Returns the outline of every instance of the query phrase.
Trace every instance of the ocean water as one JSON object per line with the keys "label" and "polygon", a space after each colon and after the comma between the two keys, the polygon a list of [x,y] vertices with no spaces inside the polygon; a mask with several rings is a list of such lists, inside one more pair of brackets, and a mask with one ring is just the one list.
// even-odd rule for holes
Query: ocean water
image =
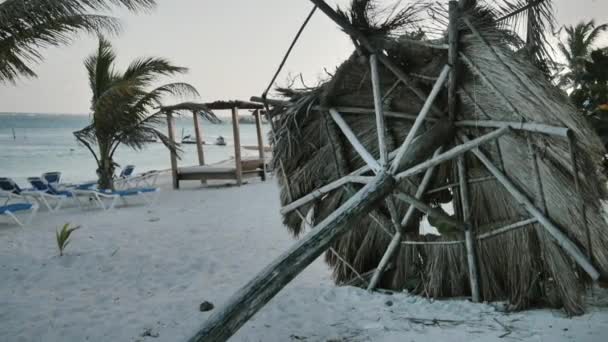
{"label": "ocean water", "polygon": [[[0,114],[0,177],[11,177],[20,185],[27,186],[27,177],[38,176],[47,171],[62,171],[64,182],[81,182],[95,179],[96,163],[91,153],[76,141],[72,133],[86,126],[89,122],[89,117],[84,115],[41,114],[10,114]],[[170,156],[168,150],[160,143],[150,143],[142,151],[135,151],[124,146],[119,147],[114,160],[121,166],[132,164],[136,166],[135,172],[139,173],[151,170],[162,170],[170,168]],[[205,122],[201,124],[204,141],[213,143],[220,134],[226,139],[227,146],[204,145],[206,163],[218,162],[233,157],[234,153],[232,126],[229,118],[223,118],[224,123],[216,125]],[[195,145],[182,145],[183,152],[178,162],[179,166],[198,165],[198,160]],[[176,118],[176,136],[178,141],[182,135],[195,134],[191,116]],[[241,123],[241,145],[257,145],[255,125]],[[243,150],[242,155],[257,155],[255,151]],[[267,134],[268,127],[264,125],[264,140],[267,145]],[[161,131],[166,131],[166,127],[160,127]]]}

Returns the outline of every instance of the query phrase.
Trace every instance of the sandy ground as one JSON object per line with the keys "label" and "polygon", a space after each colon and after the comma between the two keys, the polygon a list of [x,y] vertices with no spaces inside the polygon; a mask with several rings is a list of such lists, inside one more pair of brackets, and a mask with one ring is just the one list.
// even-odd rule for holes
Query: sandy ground
{"label": "sandy ground", "polygon": [[[174,191],[167,188],[168,181],[165,177],[159,205],[150,208],[139,205],[121,208],[108,212],[67,208],[56,214],[41,212],[31,225],[23,229],[0,223],[0,341],[185,341],[212,312],[199,312],[200,302],[207,301],[219,305],[267,264],[292,244],[293,240],[282,226],[279,214],[278,189],[273,180],[263,183],[256,181],[242,187],[218,187],[202,189],[193,181],[186,190]],[[385,295],[368,293],[360,289],[332,286],[329,269],[319,260],[307,269],[239,331],[230,341],[596,341],[605,341],[608,333],[608,311],[605,296],[596,298],[587,315],[570,319],[558,311],[540,310],[508,314],[502,313],[492,305],[471,303],[464,300],[432,301],[403,294]],[[64,256],[59,258],[55,238],[55,229],[67,222],[82,226],[73,236]]]}

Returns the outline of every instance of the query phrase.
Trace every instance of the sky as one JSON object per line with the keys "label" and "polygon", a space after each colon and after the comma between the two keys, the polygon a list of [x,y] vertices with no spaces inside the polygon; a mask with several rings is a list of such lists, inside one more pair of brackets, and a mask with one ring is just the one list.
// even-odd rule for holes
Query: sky
{"label": "sky", "polygon": [[[295,34],[313,6],[308,0],[157,0],[158,5],[151,13],[133,14],[119,10],[112,13],[123,21],[123,31],[118,37],[110,37],[117,53],[119,69],[123,69],[129,62],[138,57],[151,56],[168,58],[175,64],[189,68],[189,72],[170,79],[190,83],[196,87],[201,95],[196,101],[204,102],[235,99],[246,100],[263,92]],[[35,79],[21,79],[15,84],[0,84],[0,112],[18,112],[86,114],[89,108],[90,92],[83,61],[96,47],[96,37],[80,35],[71,46],[46,49],[44,62],[34,67],[39,76]],[[301,73],[307,85],[313,85],[325,75],[324,68],[331,71],[351,53],[352,47],[350,40],[321,11],[316,12],[293,51],[278,81],[280,85],[286,85],[288,79]],[[599,23],[608,22],[608,0],[554,0],[559,25],[571,25],[583,20],[594,19]],[[346,6],[351,0],[329,0],[329,4]],[[380,3],[393,4],[394,0],[380,0]],[[607,33],[601,41],[608,45]]]}

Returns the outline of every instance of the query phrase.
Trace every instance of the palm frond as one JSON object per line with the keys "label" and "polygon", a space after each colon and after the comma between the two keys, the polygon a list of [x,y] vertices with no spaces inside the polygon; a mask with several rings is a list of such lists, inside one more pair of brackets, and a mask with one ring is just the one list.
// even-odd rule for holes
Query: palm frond
{"label": "palm frond", "polygon": [[521,32],[525,39],[528,53],[538,67],[544,68],[553,67],[555,63],[553,57],[554,51],[549,41],[549,38],[555,30],[555,20],[553,4],[551,0],[504,0],[495,2],[491,5],[497,10],[498,21],[502,24],[510,27],[517,32]]}
{"label": "palm frond", "polygon": [[103,32],[111,34],[117,33],[121,28],[117,19],[104,15],[92,14],[108,10],[115,6],[121,6],[133,11],[139,11],[152,8],[155,4],[155,0],[6,0],[0,4],[0,82],[15,82],[20,76],[29,77],[36,77],[31,65],[44,59],[39,49],[54,46],[69,44],[78,32],[98,33]]}
{"label": "palm frond", "polygon": [[79,31],[84,31],[90,33],[102,32],[117,33],[120,29],[119,23],[115,18],[98,15],[89,15],[85,14],[59,18],[55,20],[41,23],[30,27],[26,30],[19,31],[0,39],[0,81],[14,82],[20,76],[35,77],[36,73],[32,69],[30,64],[41,61],[43,57],[39,49],[54,46],[64,45],[70,43],[75,33]]}

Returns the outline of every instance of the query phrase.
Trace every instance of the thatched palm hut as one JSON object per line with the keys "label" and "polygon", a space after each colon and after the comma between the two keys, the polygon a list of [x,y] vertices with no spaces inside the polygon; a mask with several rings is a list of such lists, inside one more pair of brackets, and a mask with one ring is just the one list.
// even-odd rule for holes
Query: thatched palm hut
{"label": "thatched palm hut", "polygon": [[[427,133],[443,124],[451,126],[442,137],[449,142],[442,147],[447,150],[510,122],[511,131],[494,142],[484,144],[480,149],[570,240],[587,255],[602,277],[608,277],[608,228],[602,203],[607,195],[600,162],[605,152],[598,137],[567,99],[531,61],[514,34],[497,23],[495,13],[484,5],[470,1],[461,11],[457,25],[459,40],[457,103],[454,118],[448,116],[448,87],[442,87],[425,124]],[[554,239],[505,188],[473,153],[466,153],[465,158],[469,188],[467,215],[463,217],[462,201],[458,189],[457,159],[444,162],[436,170],[421,200],[435,209],[443,203],[453,203],[457,220],[467,222],[474,228],[481,300],[508,300],[514,310],[539,304],[565,308],[569,314],[580,314],[583,309],[583,291],[590,279]],[[366,165],[327,109],[334,107],[374,159],[380,159],[368,52],[359,46],[327,81],[315,88],[281,90],[288,102],[274,102],[274,160],[284,206]],[[379,69],[386,128],[385,140],[389,152],[397,149],[405,139],[425,101],[413,89],[428,95],[443,67],[450,62],[447,36],[432,41],[424,39],[416,24],[423,13],[411,7],[378,24],[367,1],[354,1],[351,11],[340,13],[348,22],[402,68],[411,81],[407,86],[382,64]],[[464,233],[440,223],[441,236],[419,234],[419,225],[424,213],[417,211],[403,228],[399,246],[379,279],[378,287],[412,292],[437,298],[471,295]],[[395,203],[396,217],[403,218],[409,205],[394,196],[390,201],[378,203],[375,211],[350,226],[348,231],[335,241],[326,256],[338,284],[358,284],[365,287],[399,227],[391,223],[391,202]],[[302,234],[306,228],[324,220],[364,185],[351,182],[293,210],[283,210],[285,223],[296,236]],[[416,193],[424,175],[420,173],[400,180],[397,188],[411,194]],[[446,8],[433,10],[438,17],[448,17]],[[507,226],[502,234],[492,232]]]}

